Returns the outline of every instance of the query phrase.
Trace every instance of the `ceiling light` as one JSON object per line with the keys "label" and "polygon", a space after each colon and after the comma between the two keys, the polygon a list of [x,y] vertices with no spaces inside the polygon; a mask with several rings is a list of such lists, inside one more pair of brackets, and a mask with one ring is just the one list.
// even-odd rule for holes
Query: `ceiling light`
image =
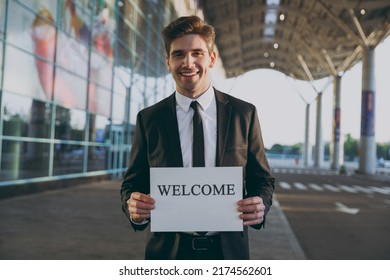
{"label": "ceiling light", "polygon": [[279,44],[278,43],[274,43],[274,46],[273,44],[274,49],[278,49],[279,48]]}
{"label": "ceiling light", "polygon": [[285,20],[285,16],[282,12],[279,17],[280,21],[284,21]]}
{"label": "ceiling light", "polygon": [[361,9],[360,12],[361,15],[365,15],[366,11],[365,9]]}
{"label": "ceiling light", "polygon": [[270,66],[272,69],[275,65],[275,63],[274,62],[270,62]]}
{"label": "ceiling light", "polygon": [[269,53],[267,52],[265,52],[264,55],[264,57],[267,57],[265,58],[269,57]]}

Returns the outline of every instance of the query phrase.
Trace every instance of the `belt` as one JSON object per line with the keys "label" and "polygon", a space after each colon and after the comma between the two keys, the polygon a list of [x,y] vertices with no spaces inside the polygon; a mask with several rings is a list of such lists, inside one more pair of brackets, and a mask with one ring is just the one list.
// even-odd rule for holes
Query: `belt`
{"label": "belt", "polygon": [[180,233],[181,238],[183,242],[190,245],[191,246],[187,246],[193,249],[191,250],[198,251],[206,251],[213,248],[221,246],[220,245],[220,235],[218,234],[210,236],[201,236],[190,234],[184,233]]}

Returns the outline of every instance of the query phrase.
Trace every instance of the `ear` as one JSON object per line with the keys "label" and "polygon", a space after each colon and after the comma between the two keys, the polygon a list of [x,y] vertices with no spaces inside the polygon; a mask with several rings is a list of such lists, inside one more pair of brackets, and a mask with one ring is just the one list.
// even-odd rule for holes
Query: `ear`
{"label": "ear", "polygon": [[215,51],[212,51],[210,54],[210,60],[211,58],[209,65],[210,68],[213,68],[216,62],[216,59],[217,55]]}
{"label": "ear", "polygon": [[167,54],[165,58],[166,58],[166,63],[168,71],[171,72],[169,60],[169,56]]}

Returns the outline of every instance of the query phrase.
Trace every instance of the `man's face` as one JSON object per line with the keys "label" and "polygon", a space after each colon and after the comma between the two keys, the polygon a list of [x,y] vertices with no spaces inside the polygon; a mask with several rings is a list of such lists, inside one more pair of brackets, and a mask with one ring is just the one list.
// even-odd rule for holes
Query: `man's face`
{"label": "man's face", "polygon": [[167,66],[173,77],[176,83],[176,90],[186,96],[194,99],[198,97],[207,90],[210,85],[210,76],[209,71],[214,65],[216,58],[216,52],[209,53],[206,42],[198,35],[186,35],[172,40],[169,56],[166,57]]}

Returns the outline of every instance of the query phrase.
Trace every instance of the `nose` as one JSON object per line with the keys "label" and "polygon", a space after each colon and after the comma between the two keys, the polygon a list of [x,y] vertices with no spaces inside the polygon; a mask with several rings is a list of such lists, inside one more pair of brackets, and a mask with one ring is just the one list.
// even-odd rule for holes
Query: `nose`
{"label": "nose", "polygon": [[190,55],[192,54],[187,54],[184,58],[183,63],[183,67],[187,68],[191,68],[192,67],[194,62],[194,58]]}

